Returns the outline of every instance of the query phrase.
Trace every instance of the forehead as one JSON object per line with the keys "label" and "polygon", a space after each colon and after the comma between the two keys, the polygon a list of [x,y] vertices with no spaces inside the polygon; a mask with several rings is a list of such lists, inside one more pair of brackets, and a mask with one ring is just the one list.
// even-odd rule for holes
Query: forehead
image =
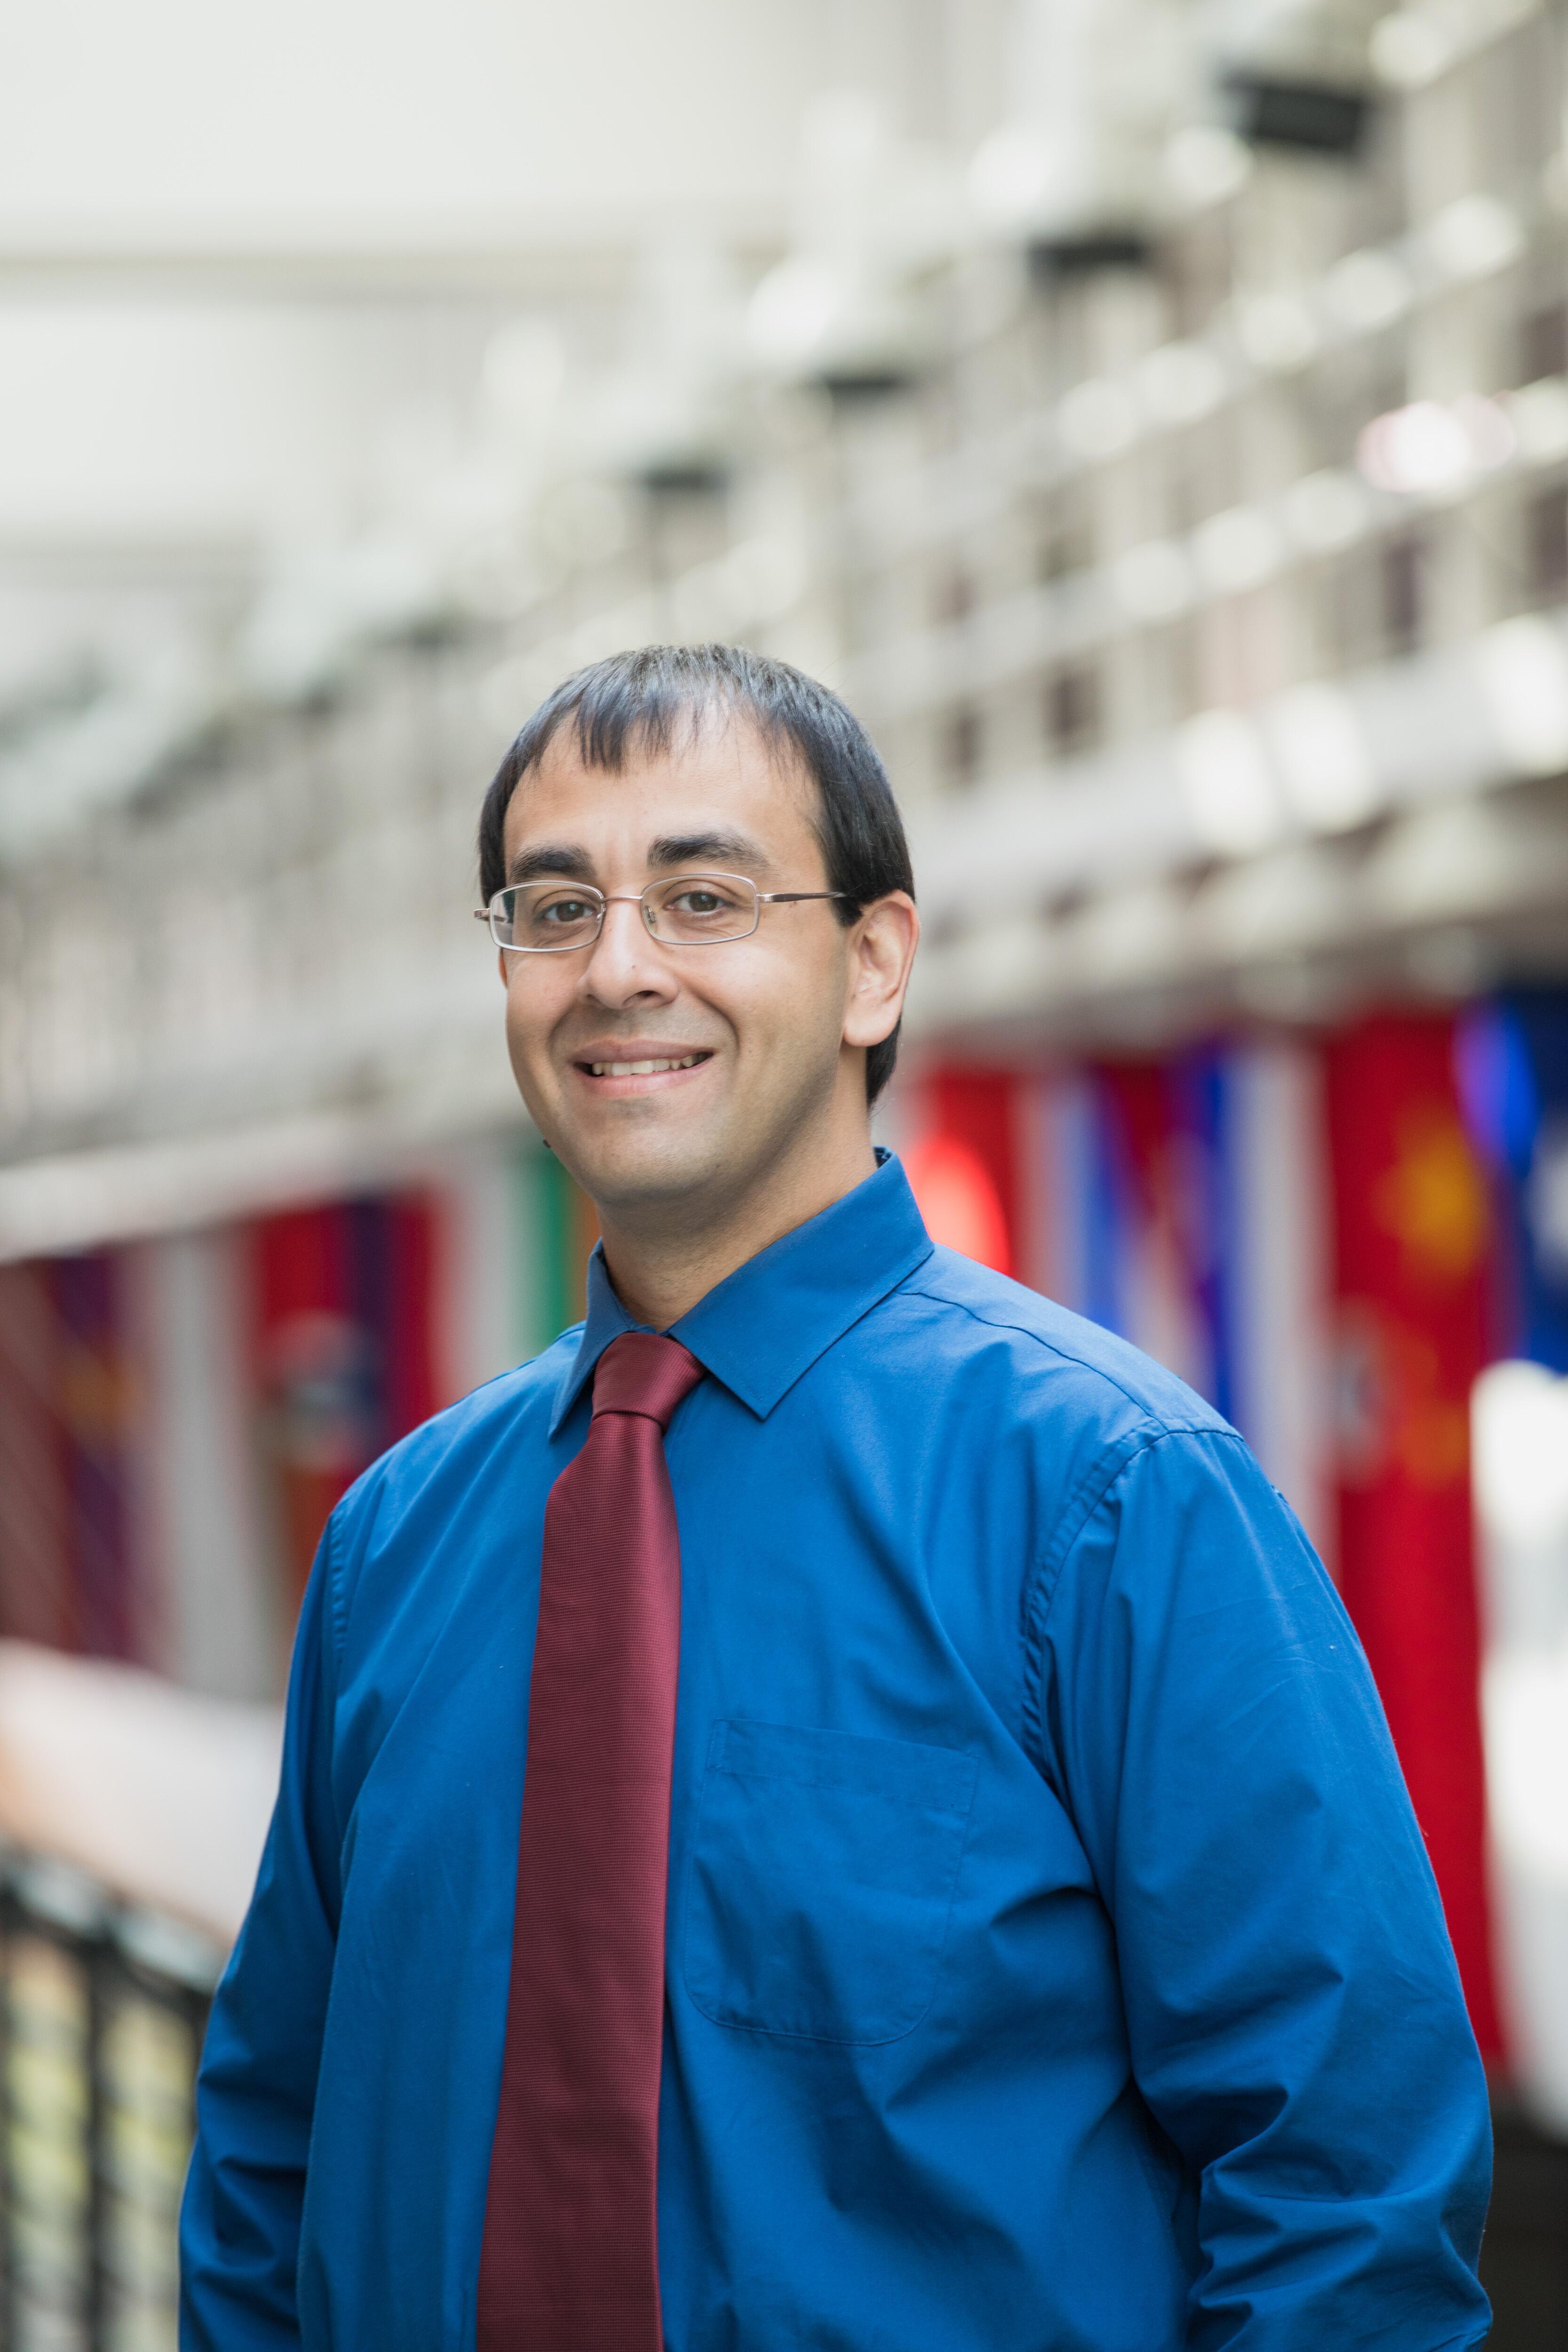
{"label": "forehead", "polygon": [[816,787],[789,746],[773,747],[744,716],[718,713],[679,726],[667,748],[651,747],[631,737],[618,770],[589,765],[584,761],[574,725],[566,722],[520,781],[508,806],[503,836],[509,860],[539,841],[579,845],[594,854],[643,854],[657,840],[742,831],[774,857],[818,855],[815,827]]}

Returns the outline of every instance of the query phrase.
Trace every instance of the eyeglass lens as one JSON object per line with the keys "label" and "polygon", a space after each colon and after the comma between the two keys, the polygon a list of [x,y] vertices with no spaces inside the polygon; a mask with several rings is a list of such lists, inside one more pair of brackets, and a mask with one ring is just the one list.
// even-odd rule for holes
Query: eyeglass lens
{"label": "eyeglass lens", "polygon": [[[713,874],[693,874],[669,877],[648,887],[641,895],[645,919],[652,936],[668,944],[715,942],[745,937],[757,927],[759,897],[753,885],[742,877]],[[491,902],[491,928],[500,945],[527,951],[561,951],[592,943],[602,927],[605,899],[590,887],[563,882],[542,882],[504,888]]]}

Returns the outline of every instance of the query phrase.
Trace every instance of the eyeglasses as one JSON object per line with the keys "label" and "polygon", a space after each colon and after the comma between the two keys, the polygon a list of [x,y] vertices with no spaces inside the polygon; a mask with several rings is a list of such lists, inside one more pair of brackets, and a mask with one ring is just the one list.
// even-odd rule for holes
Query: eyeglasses
{"label": "eyeglasses", "polygon": [[592,945],[601,936],[606,907],[612,903],[639,904],[649,934],[664,945],[713,944],[743,939],[757,930],[762,906],[846,898],[848,894],[835,891],[761,893],[749,879],[732,875],[705,872],[676,876],[649,884],[641,893],[607,896],[594,887],[574,882],[543,881],[508,887],[495,893],[486,908],[476,910],[476,919],[487,920],[496,943],[503,950],[527,953],[562,952]]}

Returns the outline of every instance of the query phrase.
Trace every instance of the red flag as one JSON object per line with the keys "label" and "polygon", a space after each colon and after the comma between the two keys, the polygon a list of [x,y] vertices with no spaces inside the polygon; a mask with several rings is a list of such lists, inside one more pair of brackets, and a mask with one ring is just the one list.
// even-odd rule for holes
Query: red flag
{"label": "red flag", "polygon": [[75,1636],[67,1441],[58,1404],[60,1338],[47,1262],[0,1266],[0,1634],[68,1648]]}
{"label": "red flag", "polygon": [[250,1234],[251,1307],[261,1446],[271,1505],[271,1538],[282,1590],[284,1622],[291,1628],[322,1526],[340,1495],[373,1455],[368,1339],[353,1313],[351,1256],[346,1213],[336,1205],[287,1212],[258,1221]]}
{"label": "red flag", "polygon": [[260,1395],[263,1451],[270,1474],[277,1544],[289,1620],[291,1623],[324,1522],[343,1490],[377,1454],[435,1411],[439,1402],[434,1287],[437,1276],[436,1211],[427,1195],[410,1194],[302,1209],[259,1220],[250,1231],[253,1350]]}
{"label": "red flag", "polygon": [[130,1507],[136,1399],[129,1346],[124,1293],[125,1267],[119,1253],[99,1250],[51,1260],[48,1279],[58,1330],[57,1400],[64,1434],[74,1646],[89,1654],[133,1660],[142,1654],[143,1611],[136,1576]]}
{"label": "red flag", "polygon": [[1477,2037],[1489,2055],[1500,2048],[1488,1939],[1484,1860],[1485,1800],[1478,1695],[1479,1645],[1468,1467],[1469,1390],[1487,1360],[1493,1240],[1487,1188],[1463,1127],[1454,1076],[1454,1024],[1448,1018],[1411,1014],[1372,1018],[1330,1041],[1324,1055],[1335,1234],[1336,1384],[1341,1589],[1369,1655],[1442,1895]]}
{"label": "red flag", "polygon": [[949,1069],[933,1074],[924,1090],[930,1127],[903,1154],[911,1186],[933,1239],[1010,1275],[1019,1262],[1020,1160],[1016,1077],[1005,1071]]}

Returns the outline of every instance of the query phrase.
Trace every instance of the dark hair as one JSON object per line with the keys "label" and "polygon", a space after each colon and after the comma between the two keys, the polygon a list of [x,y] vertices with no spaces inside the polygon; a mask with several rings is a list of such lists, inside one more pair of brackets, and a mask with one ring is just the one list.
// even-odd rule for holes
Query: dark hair
{"label": "dark hair", "polygon": [[[487,791],[479,825],[479,888],[486,902],[505,882],[503,829],[513,792],[563,725],[573,724],[580,757],[588,766],[619,772],[631,748],[659,753],[668,750],[682,721],[695,729],[710,710],[738,714],[752,723],[771,750],[792,752],[816,783],[816,832],[840,920],[847,927],[875,899],[899,889],[913,895],[913,876],[902,824],[883,764],[863,727],[837,695],[791,666],[740,647],[708,645],[648,646],[616,654],[575,673],[555,688],[519,731]],[[898,1049],[898,1028],[867,1052],[867,1102],[874,1103],[892,1075]]]}

